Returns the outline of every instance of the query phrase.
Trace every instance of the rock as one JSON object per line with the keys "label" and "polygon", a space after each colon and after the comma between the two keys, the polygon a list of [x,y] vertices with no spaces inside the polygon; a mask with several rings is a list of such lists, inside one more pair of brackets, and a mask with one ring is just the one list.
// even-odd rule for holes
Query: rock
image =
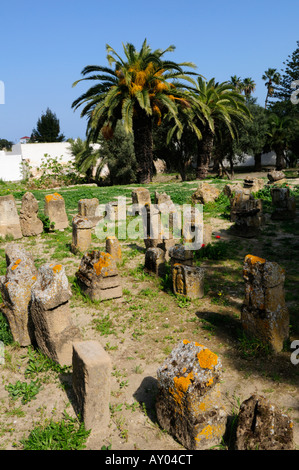
{"label": "rock", "polygon": [[237,421],[236,438],[236,442],[235,446],[236,450],[266,450],[270,451],[279,450],[294,450],[293,433],[293,423],[287,415],[281,412],[277,406],[272,404],[262,396],[258,395],[253,395],[242,403],[240,409]]}
{"label": "rock", "polygon": [[23,347],[34,343],[34,330],[29,309],[31,298],[31,291],[32,287],[36,281],[37,270],[31,257],[25,250],[12,243],[6,250],[6,256],[7,266],[6,275],[0,277],[0,290],[3,301],[2,310],[8,321],[14,341],[18,343]]}
{"label": "rock", "polygon": [[122,289],[117,268],[115,259],[108,253],[97,251],[93,251],[85,254],[82,259],[78,270],[75,274],[78,282],[83,292],[93,301],[113,299],[122,297]]}
{"label": "rock", "polygon": [[62,265],[53,263],[48,263],[41,266],[38,272],[37,279],[32,289],[32,296],[30,309],[34,326],[36,339],[39,349],[48,357],[62,366],[66,365],[69,366],[72,364],[72,346],[73,342],[82,340],[80,331],[72,322],[69,300],[71,297],[71,292],[66,274],[65,269]]}
{"label": "rock", "polygon": [[265,184],[263,179],[255,178],[245,178],[243,184],[243,188],[248,189],[250,189],[251,192],[257,192],[264,187],[264,183]]}
{"label": "rock", "polygon": [[218,198],[220,194],[220,190],[214,186],[209,184],[210,183],[200,182],[197,189],[193,194],[191,198],[192,199],[192,203],[197,204],[205,204],[209,202],[213,202]]}
{"label": "rock", "polygon": [[71,251],[75,254],[80,253],[84,253],[89,250],[91,244],[92,238],[91,234],[93,226],[93,222],[85,216],[75,215],[72,220],[72,236]]}
{"label": "rock", "polygon": [[240,183],[230,184],[229,183],[225,185],[222,191],[224,195],[225,195],[230,198],[234,196],[235,192],[238,191],[242,190],[242,185],[241,187]]}
{"label": "rock", "polygon": [[202,298],[204,295],[204,269],[197,266],[188,266],[176,263],[172,267],[172,276],[173,290],[174,294],[183,296],[192,299]]}
{"label": "rock", "polygon": [[56,193],[45,196],[45,205],[44,212],[46,217],[48,217],[51,224],[54,224],[54,230],[63,230],[69,226],[68,218],[66,212],[65,207],[65,203],[63,197],[59,193]]}
{"label": "rock", "polygon": [[12,236],[14,240],[22,238],[22,232],[19,217],[15,200],[13,195],[7,195],[5,196],[0,196],[0,237],[4,238],[7,236]]}
{"label": "rock", "polygon": [[262,200],[253,198],[255,197],[250,192],[249,194],[243,191],[236,191],[235,196],[231,200],[231,221],[236,222],[232,228],[232,231],[238,236],[249,238],[255,237],[259,235],[261,229],[265,222],[263,211]]}
{"label": "rock", "polygon": [[225,432],[227,417],[224,407],[220,403],[220,394],[219,383],[222,372],[222,364],[217,355],[199,343],[182,340],[173,350],[161,367],[157,370],[158,392],[156,399],[156,412],[159,425],[182,444],[188,450],[204,450],[220,443]]}
{"label": "rock", "polygon": [[75,342],[73,345],[73,355],[72,364],[73,368],[72,379],[72,385],[75,398],[75,406],[76,412],[84,423],[86,429],[91,431],[91,435],[95,436],[100,435],[101,439],[105,435],[108,430],[110,415],[109,410],[111,383],[111,376],[112,368],[111,359],[102,346],[96,341],[87,341]]}
{"label": "rock", "polygon": [[43,231],[43,225],[42,221],[38,217],[38,202],[32,193],[26,192],[22,198],[22,204],[20,212],[20,223],[23,236],[35,236],[41,234]]}
{"label": "rock", "polygon": [[245,297],[241,311],[241,321],[244,332],[257,338],[274,352],[278,352],[282,351],[285,341],[289,338],[289,313],[285,302],[284,285],[285,275],[284,271],[277,263],[266,261],[265,259],[250,255],[247,255],[244,260],[243,275],[245,282]]}

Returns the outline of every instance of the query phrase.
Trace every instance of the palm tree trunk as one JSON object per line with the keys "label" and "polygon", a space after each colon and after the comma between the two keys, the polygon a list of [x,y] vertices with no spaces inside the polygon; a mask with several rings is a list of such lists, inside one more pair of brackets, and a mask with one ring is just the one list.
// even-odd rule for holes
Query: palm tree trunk
{"label": "palm tree trunk", "polygon": [[276,154],[276,170],[281,170],[285,168],[285,159],[284,152],[282,148],[279,147],[275,149],[274,150]]}
{"label": "palm tree trunk", "polygon": [[137,179],[138,183],[142,184],[146,184],[152,181],[153,171],[153,149],[152,126],[152,122],[151,117],[147,115],[144,111],[141,110],[134,116],[133,121],[134,147],[135,155],[138,167],[137,170]]}
{"label": "palm tree trunk", "polygon": [[198,141],[197,145],[198,153],[197,158],[196,179],[202,179],[206,178],[208,174],[209,164],[211,160],[213,147],[214,138],[213,134],[208,127],[203,131],[201,131],[202,135],[202,139]]}

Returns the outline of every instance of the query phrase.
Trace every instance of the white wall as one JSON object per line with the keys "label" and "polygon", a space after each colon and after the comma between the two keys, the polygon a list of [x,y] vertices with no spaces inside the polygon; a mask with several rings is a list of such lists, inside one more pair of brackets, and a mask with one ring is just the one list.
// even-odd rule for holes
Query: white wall
{"label": "white wall", "polygon": [[14,155],[10,153],[0,152],[0,179],[4,181],[19,181],[23,179],[21,168],[22,156],[20,155]]}

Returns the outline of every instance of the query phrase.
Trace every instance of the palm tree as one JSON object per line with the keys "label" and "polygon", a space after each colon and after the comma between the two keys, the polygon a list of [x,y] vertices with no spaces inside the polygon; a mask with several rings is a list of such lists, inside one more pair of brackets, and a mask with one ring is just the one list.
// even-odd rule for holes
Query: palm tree
{"label": "palm tree", "polygon": [[192,92],[192,105],[193,120],[201,136],[197,142],[197,162],[196,179],[203,179],[207,176],[209,164],[211,160],[213,151],[214,139],[220,123],[224,123],[233,139],[236,135],[236,124],[250,117],[250,114],[246,105],[244,96],[237,92],[231,83],[227,82],[219,83],[213,78],[207,82],[201,77],[197,77],[197,87]]}
{"label": "palm tree", "polygon": [[241,86],[241,91],[244,91],[245,97],[248,98],[249,98],[254,91],[255,91],[256,85],[252,78],[248,77],[244,79]]}
{"label": "palm tree", "polygon": [[268,68],[268,70],[263,74],[262,79],[266,82],[265,85],[267,88],[267,93],[265,101],[265,109],[267,108],[267,104],[269,97],[273,96],[274,90],[274,85],[279,85],[281,77],[280,73],[274,68]]}
{"label": "palm tree", "polygon": [[71,107],[75,109],[84,104],[80,117],[86,116],[88,120],[86,133],[88,142],[97,142],[100,132],[108,139],[112,136],[118,120],[122,120],[126,132],[134,134],[134,149],[138,167],[136,180],[140,183],[147,183],[152,180],[153,170],[153,154],[152,125],[155,120],[159,124],[164,114],[170,113],[176,119],[178,102],[188,104],[184,96],[186,87],[180,80],[195,81],[188,75],[199,75],[194,72],[185,72],[184,67],[196,68],[193,63],[186,62],[178,64],[174,62],[163,59],[164,54],[175,50],[173,44],[163,51],[159,49],[152,51],[145,39],[139,52],[130,42],[123,46],[126,59],[121,58],[111,46],[106,45],[107,57],[109,67],[92,65],[85,67],[82,71],[83,78],[74,82],[73,87],[83,80],[94,80],[96,84],[74,101]]}
{"label": "palm tree", "polygon": [[269,131],[267,132],[269,148],[276,153],[276,170],[282,170],[285,166],[285,152],[288,148],[289,143],[294,123],[293,119],[289,116],[279,116],[273,113],[269,115],[268,124],[269,122]]}
{"label": "palm tree", "polygon": [[236,91],[241,92],[242,90],[242,79],[236,75],[233,76],[232,75],[230,81],[232,85],[233,85],[236,90]]}

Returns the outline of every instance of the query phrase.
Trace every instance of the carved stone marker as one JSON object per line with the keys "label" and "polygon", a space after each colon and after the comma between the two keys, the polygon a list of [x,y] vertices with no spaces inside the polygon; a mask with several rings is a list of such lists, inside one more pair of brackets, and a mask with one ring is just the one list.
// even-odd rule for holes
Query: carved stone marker
{"label": "carved stone marker", "polygon": [[97,198],[93,198],[89,199],[85,198],[87,199],[80,199],[78,202],[78,214],[87,218],[88,218],[92,223],[93,228],[99,221],[102,218],[99,213],[99,201]]}
{"label": "carved stone marker", "polygon": [[290,220],[296,218],[296,201],[294,196],[290,196],[290,192],[289,188],[271,188],[272,203],[274,207],[274,211],[271,215],[271,219],[276,220]]}
{"label": "carved stone marker", "polygon": [[204,296],[204,269],[200,267],[196,266],[189,266],[177,263],[172,266],[172,274],[173,292],[177,295],[181,295],[192,299],[201,298]]}
{"label": "carved stone marker", "polygon": [[110,254],[115,260],[116,262],[120,262],[122,258],[122,254],[121,247],[119,241],[116,237],[117,236],[108,236],[106,239],[106,252]]}
{"label": "carved stone marker", "polygon": [[72,220],[72,239],[71,250],[74,254],[86,252],[90,247],[92,239],[91,234],[93,223],[91,220],[84,216],[76,215]]}
{"label": "carved stone marker", "polygon": [[220,443],[225,431],[227,419],[225,409],[220,403],[220,396],[219,381],[221,376],[222,366],[221,362],[217,355],[199,343],[184,340],[175,347],[162,366],[157,370],[158,390],[156,401],[156,410],[158,421],[162,427],[180,442],[186,449],[195,450],[204,450]]}
{"label": "carved stone marker", "polygon": [[265,397],[258,395],[252,395],[249,399],[245,400],[241,405],[237,421],[235,450],[266,450],[270,451],[277,450],[294,450],[293,433],[293,421],[275,405],[269,402]]}

